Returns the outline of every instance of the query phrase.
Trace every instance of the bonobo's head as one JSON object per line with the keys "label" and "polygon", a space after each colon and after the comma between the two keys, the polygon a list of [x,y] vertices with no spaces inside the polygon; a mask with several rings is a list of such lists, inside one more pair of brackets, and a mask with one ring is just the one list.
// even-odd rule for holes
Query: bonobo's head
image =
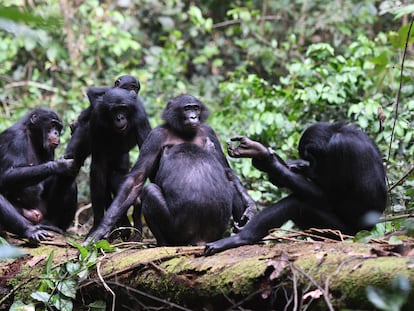
{"label": "bonobo's head", "polygon": [[116,80],[114,84],[114,88],[121,88],[129,91],[133,91],[137,94],[139,93],[140,89],[140,84],[138,80],[134,77],[129,75],[124,75],[122,76],[121,76]]}
{"label": "bonobo's head", "polygon": [[44,108],[38,108],[29,113],[25,122],[28,127],[33,146],[38,149],[42,149],[38,151],[49,153],[49,155],[53,155],[54,151],[60,142],[60,136],[63,126],[62,121],[57,113],[52,110]]}
{"label": "bonobo's head", "polygon": [[112,88],[105,93],[102,99],[102,102],[96,106],[97,115],[98,121],[102,126],[106,127],[110,127],[116,132],[121,133],[126,133],[129,129],[131,117],[136,113],[136,106],[137,96],[135,92],[131,92],[127,90],[119,88]]}
{"label": "bonobo's head", "polygon": [[205,122],[207,118],[209,113],[207,109],[203,103],[192,95],[182,94],[172,99],[168,102],[166,107],[162,113],[162,119],[175,131],[179,133],[184,136],[190,136],[195,135],[201,123]]}
{"label": "bonobo's head", "polygon": [[358,137],[361,132],[354,127],[342,121],[332,122],[333,123],[321,122],[315,123],[307,128],[303,134],[299,142],[299,156],[303,159],[309,161],[310,167],[307,176],[325,187],[333,186],[333,182],[338,179],[342,184],[346,184],[345,180],[353,180],[353,175],[357,170],[360,161],[354,161],[364,155],[365,148],[359,146],[360,142],[365,142]]}

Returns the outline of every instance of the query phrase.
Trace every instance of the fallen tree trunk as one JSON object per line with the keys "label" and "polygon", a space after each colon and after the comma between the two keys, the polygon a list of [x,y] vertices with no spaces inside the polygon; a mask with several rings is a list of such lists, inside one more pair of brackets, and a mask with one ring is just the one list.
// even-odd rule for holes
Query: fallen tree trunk
{"label": "fallen tree trunk", "polygon": [[[75,310],[81,310],[82,306],[98,300],[105,300],[108,307],[113,306],[120,310],[139,310],[149,306],[172,309],[193,310],[207,309],[211,310],[240,309],[267,310],[298,310],[304,308],[319,310],[360,309],[374,309],[373,305],[368,301],[365,288],[370,285],[390,291],[392,281],[396,275],[403,275],[414,285],[413,257],[401,255],[401,249],[408,253],[412,246],[399,247],[377,244],[360,244],[348,242],[294,242],[292,243],[273,243],[245,246],[230,250],[208,257],[202,255],[203,247],[151,247],[143,249],[141,243],[127,249],[121,249],[98,258],[96,267],[90,274],[88,278],[79,283],[78,292],[75,301]],[[18,279],[23,275],[27,275],[27,263],[32,257],[28,255],[26,264],[19,258],[20,268],[14,274],[8,273],[8,291],[11,283],[17,286],[15,281],[10,283],[10,278]],[[59,247],[54,248],[64,254],[60,259],[62,263],[76,254],[76,250]],[[410,291],[404,309],[413,311],[414,303],[414,291]],[[38,254],[49,253],[52,247],[49,245],[27,251]],[[18,289],[23,292],[23,288],[34,290],[34,279]],[[40,270],[44,265],[43,260],[36,265]],[[0,272],[6,269],[0,265]]]}

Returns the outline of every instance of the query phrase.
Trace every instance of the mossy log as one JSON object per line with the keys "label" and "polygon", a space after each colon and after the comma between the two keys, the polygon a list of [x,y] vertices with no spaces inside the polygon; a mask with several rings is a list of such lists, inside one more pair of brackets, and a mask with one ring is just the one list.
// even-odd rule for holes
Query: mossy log
{"label": "mossy log", "polygon": [[[411,245],[392,246],[375,243],[369,244],[360,244],[348,242],[300,242],[278,243],[269,242],[262,244],[245,246],[230,250],[208,257],[203,257],[203,247],[153,247],[141,244],[131,245],[127,248],[119,248],[98,258],[96,266],[87,279],[79,283],[75,310],[82,310],[82,306],[97,300],[105,300],[109,310],[113,303],[116,310],[139,310],[149,306],[168,309],[201,310],[251,309],[256,310],[299,310],[306,305],[309,310],[336,310],[343,309],[374,310],[373,305],[368,301],[365,289],[369,285],[388,290],[395,275],[404,275],[414,285],[414,258],[410,256]],[[18,290],[13,291],[24,301],[24,291],[33,292],[36,288],[36,270],[41,271],[45,263],[44,259],[33,264],[35,257],[48,255],[51,251],[55,250],[55,263],[63,263],[69,259],[76,258],[77,250],[69,247],[42,245],[37,248],[26,249],[30,255],[16,260],[0,263],[0,272],[3,276],[0,285],[3,294],[18,286]],[[409,295],[404,310],[414,310],[414,289]],[[18,283],[22,278],[26,280],[24,285]],[[28,282],[27,275],[31,276]]]}

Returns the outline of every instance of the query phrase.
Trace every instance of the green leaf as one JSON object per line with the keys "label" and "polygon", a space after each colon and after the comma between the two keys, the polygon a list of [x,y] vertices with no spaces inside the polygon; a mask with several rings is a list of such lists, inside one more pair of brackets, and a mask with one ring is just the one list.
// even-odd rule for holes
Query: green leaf
{"label": "green leaf", "polygon": [[106,240],[100,240],[95,244],[96,248],[101,249],[105,251],[115,251],[116,249],[115,247],[111,246],[111,244]]}
{"label": "green leaf", "polygon": [[62,19],[59,17],[48,17],[38,16],[30,12],[26,12],[22,10],[15,6],[10,6],[6,7],[4,6],[0,6],[0,18],[1,18],[21,23],[27,23],[45,28],[61,27],[62,23]]}
{"label": "green leaf", "polygon": [[367,286],[366,291],[367,297],[370,302],[376,307],[382,310],[391,310],[390,307],[384,299],[386,296],[383,290],[376,288],[372,286]]}
{"label": "green leaf", "polygon": [[53,261],[54,255],[54,251],[51,251],[51,252],[48,258],[44,269],[44,273],[47,275],[51,274]]}
{"label": "green leaf", "polygon": [[35,292],[30,295],[30,296],[34,299],[38,301],[43,302],[45,304],[49,304],[49,299],[50,301],[51,295],[49,293],[43,292]]}
{"label": "green leaf", "polygon": [[15,258],[17,258],[23,256],[25,253],[20,249],[11,245],[0,245],[0,260]]}
{"label": "green leaf", "polygon": [[75,299],[76,297],[77,282],[71,279],[64,279],[57,284],[57,288],[59,292],[61,292],[64,296]]}
{"label": "green leaf", "polygon": [[32,304],[27,305],[20,301],[15,301],[10,307],[9,311],[35,311],[35,306]]}
{"label": "green leaf", "polygon": [[409,15],[413,13],[414,13],[414,4],[410,4],[408,5],[403,5],[399,7],[395,10],[395,17],[393,18],[398,19],[402,17],[402,16]]}
{"label": "green leaf", "polygon": [[101,300],[98,300],[88,305],[89,308],[93,311],[105,311],[106,309],[106,302]]}
{"label": "green leaf", "polygon": [[403,244],[403,241],[397,236],[391,236],[388,241],[389,244],[392,245],[399,245]]}

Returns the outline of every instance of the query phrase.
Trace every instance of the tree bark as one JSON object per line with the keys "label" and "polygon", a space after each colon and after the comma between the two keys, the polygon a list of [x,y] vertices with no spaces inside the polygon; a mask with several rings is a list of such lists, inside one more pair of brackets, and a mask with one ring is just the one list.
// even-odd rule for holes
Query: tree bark
{"label": "tree bark", "polygon": [[[148,247],[148,245],[137,244],[127,249],[121,249],[98,258],[96,267],[85,281],[80,282],[75,306],[77,310],[81,310],[82,306],[97,300],[105,300],[110,311],[112,304],[116,310],[139,310],[150,306],[169,309],[186,310],[224,310],[228,309],[279,310],[325,310],[353,309],[372,310],[376,308],[368,301],[365,289],[369,285],[389,290],[395,275],[403,275],[413,284],[414,279],[413,260],[410,252],[413,245],[394,246],[375,243],[369,244],[360,244],[348,242],[301,242],[275,243],[267,241],[265,244],[244,246],[207,257],[203,257],[203,247]],[[7,279],[13,278],[18,280],[22,275],[27,275],[27,262],[40,254],[50,252],[51,246],[47,245],[34,249],[27,249],[33,255],[25,257],[26,263],[22,263],[22,259],[17,259],[21,266],[13,275],[9,273]],[[59,247],[51,247],[63,256],[55,255],[55,259],[62,263],[75,256],[77,250]],[[414,296],[411,290],[404,308],[406,310],[414,310]],[[45,260],[36,263],[37,268],[42,269]],[[37,288],[29,283],[25,285],[33,292]],[[4,264],[0,262],[0,270],[4,275],[5,268]],[[4,290],[4,282],[0,282]]]}

